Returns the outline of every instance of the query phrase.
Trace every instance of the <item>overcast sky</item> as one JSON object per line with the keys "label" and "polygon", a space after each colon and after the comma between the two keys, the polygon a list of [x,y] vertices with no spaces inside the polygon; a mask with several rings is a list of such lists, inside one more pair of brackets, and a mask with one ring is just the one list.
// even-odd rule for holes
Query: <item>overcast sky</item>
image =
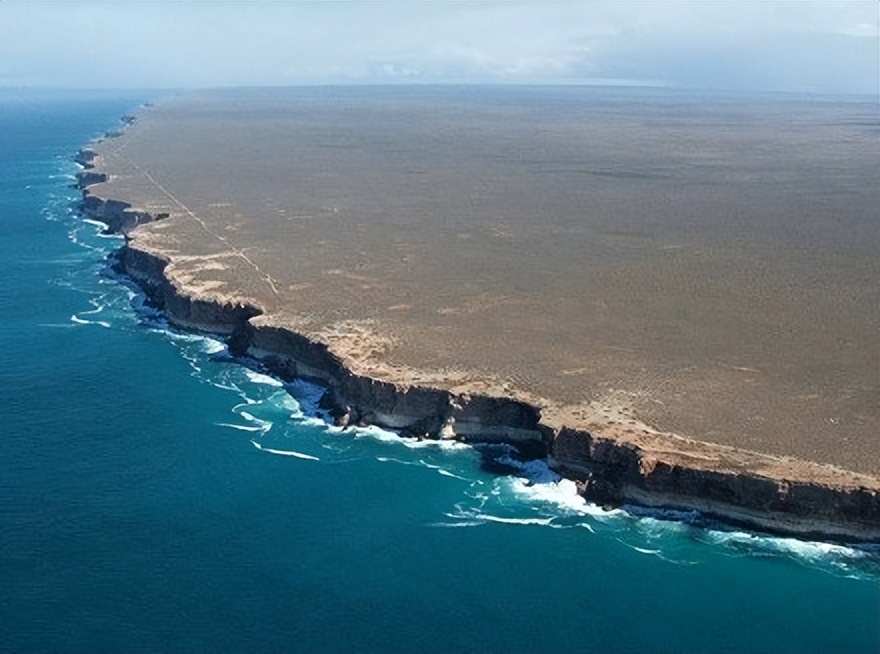
{"label": "overcast sky", "polygon": [[647,83],[681,87],[878,94],[879,74],[878,0],[814,2],[706,1],[654,2],[489,2],[400,1],[304,2],[167,1],[0,0],[0,86],[103,88],[152,88],[343,83]]}

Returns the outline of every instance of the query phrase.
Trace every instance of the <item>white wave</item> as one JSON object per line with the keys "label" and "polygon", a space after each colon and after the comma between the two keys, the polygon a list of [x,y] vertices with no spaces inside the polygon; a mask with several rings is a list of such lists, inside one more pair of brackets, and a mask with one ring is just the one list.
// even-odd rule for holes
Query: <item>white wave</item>
{"label": "white wave", "polygon": [[98,252],[102,253],[106,250],[92,245],[81,240],[78,236],[78,228],[74,228],[68,231],[68,239],[73,243],[78,246],[94,252]]}
{"label": "white wave", "polygon": [[652,543],[661,542],[670,539],[678,539],[685,535],[695,522],[679,520],[674,518],[658,519],[641,515],[634,515],[627,512],[628,524],[635,532]]}
{"label": "white wave", "polygon": [[106,307],[107,306],[100,303],[105,299],[105,296],[101,296],[100,298],[93,298],[88,301],[94,308],[90,310],[80,311],[78,315],[81,316],[90,315],[94,315],[103,312]]}
{"label": "white wave", "polygon": [[470,445],[458,441],[446,439],[421,439],[405,438],[398,436],[397,438],[401,441],[404,446],[412,449],[431,448],[450,451],[459,450],[467,450],[472,449]]}
{"label": "white wave", "polygon": [[243,392],[235,384],[229,385],[213,380],[210,382],[213,387],[223,390],[230,391],[240,394]]}
{"label": "white wave", "polygon": [[527,496],[532,500],[556,506],[559,510],[587,515],[592,513],[591,506],[585,499],[578,494],[577,487],[574,482],[566,479],[556,482],[537,484],[528,484],[520,480],[513,487],[514,492]]}
{"label": "white wave", "polygon": [[813,560],[824,559],[830,556],[858,558],[869,557],[868,553],[847,545],[810,541],[801,541],[791,538],[772,538],[774,546],[783,552],[787,552],[798,556]]}
{"label": "white wave", "polygon": [[[853,578],[876,577],[878,565],[877,552],[867,548],[834,543],[800,540],[796,538],[768,535],[763,533],[713,528],[705,523],[705,518],[693,512],[647,509],[636,507],[629,507],[622,513],[631,519],[625,522],[635,531],[628,531],[629,537],[618,538],[621,544],[644,554],[650,554],[675,565],[696,565],[699,561],[681,559],[667,551],[667,545],[671,546],[685,537],[715,547],[726,556],[737,557],[787,557],[797,562],[837,576]],[[639,533],[651,544],[661,548],[640,547],[628,541]],[[663,517],[650,517],[652,513]]]}
{"label": "white wave", "polygon": [[202,343],[202,351],[209,355],[218,353],[224,351],[226,347],[225,343],[219,340],[209,337],[205,337]]}
{"label": "white wave", "polygon": [[389,462],[407,466],[425,467],[421,461],[408,461],[391,457],[376,457],[376,461],[387,463]]}
{"label": "white wave", "polygon": [[283,383],[271,376],[251,370],[246,368],[244,372],[247,377],[251,382],[276,387],[282,387]]}
{"label": "white wave", "polygon": [[215,423],[215,425],[234,429],[249,432],[258,432],[263,431],[263,428],[259,426],[251,426],[241,425],[230,423]]}
{"label": "white wave", "polygon": [[[419,459],[418,463],[414,463],[410,465],[418,465],[426,467],[430,469],[435,470],[441,475],[450,477],[458,479],[465,481],[471,481],[464,477],[455,474],[438,465],[429,463],[423,459]],[[400,461],[400,463],[406,463],[401,461]]]}
{"label": "white wave", "polygon": [[326,431],[330,431],[330,427],[325,421],[320,418],[314,417],[303,417],[299,419],[299,424],[312,426]]}
{"label": "white wave", "polygon": [[383,442],[399,444],[411,449],[434,448],[441,450],[464,450],[473,449],[468,445],[458,441],[443,439],[421,439],[404,437],[397,433],[374,425],[363,427],[351,427],[343,428],[327,425],[329,432],[340,434],[352,434],[356,437],[367,437]]}
{"label": "white wave", "polygon": [[628,516],[628,514],[620,508],[606,508],[585,500],[582,509],[582,513],[602,522],[610,522],[617,521]]}
{"label": "white wave", "polygon": [[460,476],[441,468],[436,468],[437,472],[441,475],[450,477],[461,480],[468,481],[468,479],[464,477]]}
{"label": "white wave", "polygon": [[567,514],[586,515],[604,522],[619,519],[628,514],[620,509],[606,509],[584,499],[579,493],[575,482],[564,478],[549,468],[546,460],[521,461],[509,455],[497,458],[500,462],[518,469],[521,475],[509,478],[507,483],[511,491],[532,501],[551,505]]}
{"label": "white wave", "polygon": [[70,318],[71,321],[77,324],[84,324],[97,325],[106,328],[111,328],[110,323],[103,321],[91,320],[83,319],[74,314]]}
{"label": "white wave", "polygon": [[[488,512],[483,509],[485,502],[480,502],[480,506],[476,508],[468,508],[461,503],[456,503],[456,512],[443,512],[446,517],[451,519],[455,522],[446,524],[458,524],[463,523],[473,525],[477,525],[489,523],[547,527],[557,529],[567,529],[580,523],[560,521],[558,514],[541,514],[537,516],[498,515],[493,512]],[[512,507],[498,507],[505,511]]]}
{"label": "white wave", "polygon": [[654,549],[649,549],[636,546],[629,546],[634,550],[640,553],[650,555],[659,555],[662,551]]}
{"label": "white wave", "polygon": [[477,514],[476,518],[482,519],[487,521],[506,524],[529,525],[547,526],[552,524],[553,517],[539,518],[528,518],[502,517],[489,514]]}
{"label": "white wave", "polygon": [[255,441],[251,440],[251,443],[259,450],[273,454],[284,456],[289,456],[301,459],[308,460],[321,461],[318,457],[294,451],[282,450],[267,448]]}
{"label": "white wave", "polygon": [[[690,566],[699,564],[700,560],[694,560],[674,558],[669,555],[661,548],[656,548],[642,547],[631,543],[621,538],[615,538],[620,544],[640,554],[655,557],[667,563],[680,566]],[[671,539],[667,538],[662,541],[661,545],[667,548],[671,547],[674,549],[675,539]]]}
{"label": "white wave", "polygon": [[596,512],[606,513],[599,507],[589,504],[577,491],[577,487],[574,481],[563,478],[556,473],[549,469],[545,461],[536,460],[527,462],[521,462],[504,457],[502,461],[519,467],[526,476],[513,478],[509,481],[511,490],[515,493],[533,500],[554,505],[561,509],[581,514],[592,514]]}
{"label": "white wave", "polygon": [[[239,410],[247,407],[252,418],[254,417],[253,411],[259,411],[261,415],[266,416],[266,421],[283,421],[289,419],[301,420],[302,414],[298,402],[283,390],[273,386],[271,391],[258,393],[253,397],[243,390],[236,389],[239,396],[244,402],[232,407],[232,412],[245,413]],[[237,384],[232,384],[237,387]]]}
{"label": "white wave", "polygon": [[176,331],[170,328],[166,322],[162,327],[161,331],[172,341],[184,343],[199,343],[207,339],[208,337],[198,334],[194,334]]}
{"label": "white wave", "polygon": [[594,534],[596,533],[596,531],[590,524],[583,522],[578,524],[575,526],[581,527],[586,529],[590,532]]}
{"label": "white wave", "polygon": [[83,218],[82,221],[83,223],[94,226],[103,230],[110,228],[108,224],[98,220],[91,218]]}
{"label": "white wave", "polygon": [[246,411],[239,411],[238,414],[246,420],[255,423],[259,426],[259,430],[263,433],[269,432],[273,426],[273,422],[259,418]]}
{"label": "white wave", "polygon": [[760,550],[789,556],[803,561],[816,563],[848,560],[852,561],[871,558],[871,552],[853,546],[824,542],[799,540],[795,538],[763,535],[739,531],[726,531],[705,529],[706,539],[709,543],[742,551],[744,547],[746,552]]}
{"label": "white wave", "polygon": [[252,406],[258,402],[248,397],[243,393],[239,393],[242,398],[245,402],[234,405],[230,410],[234,413],[238,413],[240,408]]}
{"label": "white wave", "polygon": [[303,413],[299,401],[284,391],[283,394],[277,393],[272,397],[277,401],[279,401],[281,406],[286,410],[291,412],[290,417],[295,418],[299,418],[303,416]]}
{"label": "white wave", "polygon": [[[395,443],[399,443],[405,440],[396,433],[374,426],[368,426],[366,427],[355,427],[351,430],[354,435],[360,437],[368,437],[379,441]],[[346,430],[338,428],[341,433]]]}

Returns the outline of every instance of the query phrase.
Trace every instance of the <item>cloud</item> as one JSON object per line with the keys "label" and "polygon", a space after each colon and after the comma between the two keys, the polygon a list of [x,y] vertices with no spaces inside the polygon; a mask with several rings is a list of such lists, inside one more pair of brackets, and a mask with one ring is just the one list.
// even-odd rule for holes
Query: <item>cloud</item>
{"label": "cloud", "polygon": [[0,84],[115,87],[177,87],[274,84],[418,82],[579,83],[586,81],[652,81],[674,86],[877,93],[878,5],[873,2],[488,2],[136,2],[114,2],[7,0],[0,2]]}

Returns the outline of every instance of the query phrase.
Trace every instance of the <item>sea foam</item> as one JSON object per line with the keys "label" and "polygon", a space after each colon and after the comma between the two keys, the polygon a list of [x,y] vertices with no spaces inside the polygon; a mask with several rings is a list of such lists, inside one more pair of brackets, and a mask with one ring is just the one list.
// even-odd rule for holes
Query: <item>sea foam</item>
{"label": "sea foam", "polygon": [[251,440],[251,443],[258,449],[265,452],[277,455],[293,457],[306,460],[320,461],[319,457],[295,451],[274,449],[265,447],[258,442]]}

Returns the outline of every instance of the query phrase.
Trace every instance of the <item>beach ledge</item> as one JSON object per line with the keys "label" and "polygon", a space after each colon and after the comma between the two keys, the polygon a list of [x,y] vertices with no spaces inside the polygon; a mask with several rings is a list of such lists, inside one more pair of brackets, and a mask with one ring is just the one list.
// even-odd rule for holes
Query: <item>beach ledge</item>
{"label": "beach ledge", "polygon": [[436,439],[451,438],[474,443],[506,443],[517,447],[525,456],[546,458],[551,468],[576,483],[580,493],[589,500],[608,507],[632,504],[651,508],[694,511],[727,524],[802,538],[851,542],[880,542],[880,478],[790,457],[780,457],[694,440],[656,430],[634,421],[596,421],[594,417],[539,404],[535,399],[474,388],[464,391],[427,384],[400,384],[364,370],[344,347],[309,336],[245,298],[226,297],[189,286],[167,273],[175,258],[150,246],[149,239],[138,238],[140,226],[175,217],[174,212],[156,212],[135,207],[124,198],[105,197],[109,172],[101,169],[100,147],[82,149],[74,158],[83,168],[78,177],[83,213],[108,225],[108,231],[125,235],[125,244],[116,255],[116,264],[177,327],[224,336],[233,355],[255,358],[284,380],[304,378],[327,388],[321,403],[339,426],[373,425],[398,431],[404,436]]}

